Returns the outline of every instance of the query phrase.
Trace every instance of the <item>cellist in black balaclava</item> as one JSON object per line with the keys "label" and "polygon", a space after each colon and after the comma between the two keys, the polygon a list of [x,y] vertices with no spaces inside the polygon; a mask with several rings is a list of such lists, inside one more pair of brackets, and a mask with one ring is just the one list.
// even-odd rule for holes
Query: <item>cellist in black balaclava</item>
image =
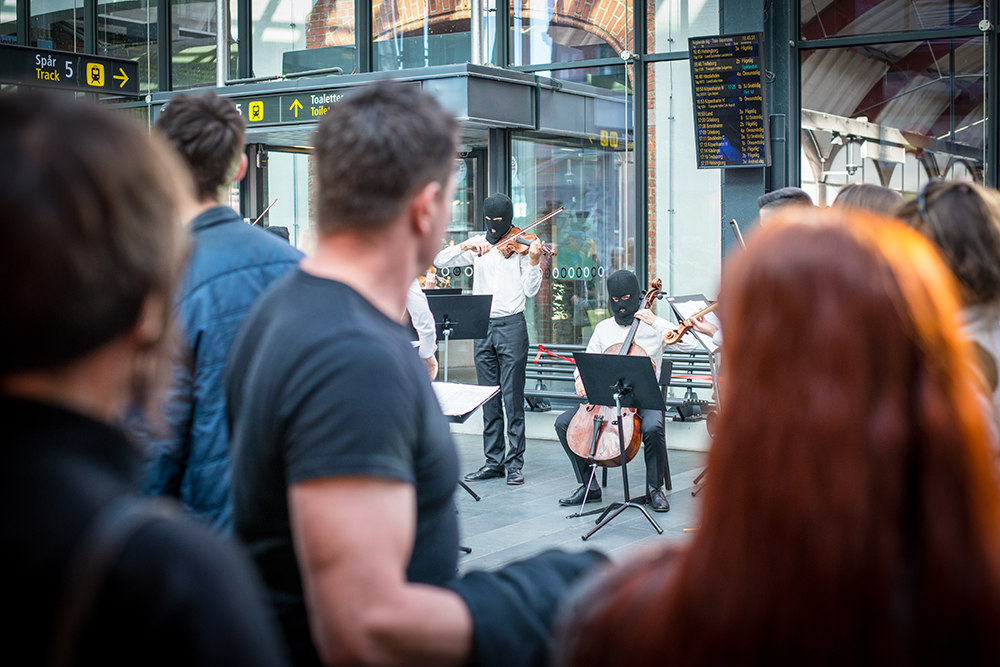
{"label": "cellist in black balaclava", "polygon": [[[618,325],[625,326],[631,326],[641,301],[639,282],[635,274],[626,270],[618,270],[607,279],[607,286],[609,297],[609,309]],[[627,299],[621,298],[628,295]],[[618,298],[617,303],[614,298]]]}
{"label": "cellist in black balaclava", "polygon": [[497,193],[488,197],[484,202],[484,210],[487,226],[486,239],[491,244],[496,244],[512,228],[513,212],[513,204],[505,194]]}

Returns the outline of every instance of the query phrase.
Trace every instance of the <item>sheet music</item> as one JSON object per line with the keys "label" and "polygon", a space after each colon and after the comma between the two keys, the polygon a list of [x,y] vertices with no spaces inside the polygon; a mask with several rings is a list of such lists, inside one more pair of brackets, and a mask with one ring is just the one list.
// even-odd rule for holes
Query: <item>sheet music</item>
{"label": "sheet music", "polygon": [[500,386],[486,386],[455,383],[433,382],[433,388],[444,415],[451,417],[460,417],[471,413],[499,392]]}
{"label": "sheet music", "polygon": [[[693,299],[685,301],[671,301],[672,306],[681,320],[687,319],[711,304],[706,300]],[[698,340],[704,344],[710,352],[714,353],[718,347],[713,341],[711,336],[707,336],[692,329],[689,334],[696,336]],[[705,319],[718,327],[720,323],[714,311],[704,315]]]}

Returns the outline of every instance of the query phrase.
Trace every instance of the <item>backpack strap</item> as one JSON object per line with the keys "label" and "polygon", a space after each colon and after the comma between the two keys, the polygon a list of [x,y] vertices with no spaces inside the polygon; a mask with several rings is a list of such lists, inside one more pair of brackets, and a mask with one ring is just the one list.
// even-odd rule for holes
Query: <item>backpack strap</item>
{"label": "backpack strap", "polygon": [[113,500],[98,511],[74,549],[69,562],[67,584],[56,614],[48,661],[49,667],[68,667],[74,663],[80,634],[93,611],[108,574],[117,561],[129,540],[143,527],[155,519],[178,516],[176,503],[162,498],[142,497],[123,495]]}

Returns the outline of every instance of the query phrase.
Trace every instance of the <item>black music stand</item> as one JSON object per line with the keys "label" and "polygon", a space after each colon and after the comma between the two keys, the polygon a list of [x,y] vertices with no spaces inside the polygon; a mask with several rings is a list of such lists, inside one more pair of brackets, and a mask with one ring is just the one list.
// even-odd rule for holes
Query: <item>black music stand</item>
{"label": "black music stand", "polygon": [[581,537],[586,540],[629,507],[640,510],[658,533],[662,534],[663,530],[641,504],[633,502],[630,498],[622,421],[622,407],[662,411],[666,409],[653,367],[648,357],[600,354],[574,353],[576,364],[585,388],[588,402],[593,405],[614,406],[617,410],[617,417],[623,485],[623,501],[611,503],[597,519],[597,526]]}
{"label": "black music stand", "polygon": [[428,294],[427,299],[434,318],[438,339],[445,340],[444,381],[448,382],[449,358],[449,340],[454,339],[478,339],[485,338],[488,332],[489,316],[493,295],[448,295]]}

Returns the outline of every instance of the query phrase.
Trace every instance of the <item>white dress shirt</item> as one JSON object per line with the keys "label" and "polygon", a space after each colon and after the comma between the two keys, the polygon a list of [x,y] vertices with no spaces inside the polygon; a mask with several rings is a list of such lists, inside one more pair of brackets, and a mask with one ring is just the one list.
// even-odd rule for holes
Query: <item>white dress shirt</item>
{"label": "white dress shirt", "polygon": [[[652,326],[640,321],[635,337],[632,341],[641,347],[649,354],[653,361],[657,377],[659,380],[660,364],[665,347],[664,335],[673,328],[667,321],[662,318],[657,317]],[[620,326],[613,317],[599,322],[595,327],[585,352],[592,353],[602,353],[612,345],[623,343],[632,325]],[[683,336],[678,342],[671,346],[672,350],[680,352],[692,352],[698,349],[698,345],[689,332]],[[574,375],[579,375],[577,370]]]}
{"label": "white dress shirt", "polygon": [[[526,299],[536,295],[541,285],[542,273],[540,265],[531,266],[528,256],[515,254],[505,259],[498,250],[493,249],[481,256],[470,250],[465,251],[458,244],[447,247],[439,252],[435,259],[434,264],[439,267],[454,267],[470,265],[474,266],[473,294],[493,294],[490,318],[509,316],[524,311]],[[478,236],[473,238],[486,241],[485,236]]]}
{"label": "white dress shirt", "polygon": [[415,279],[407,290],[406,309],[412,324],[418,335],[418,340],[415,344],[420,358],[425,359],[433,355],[437,349],[435,322],[426,297],[420,286],[419,282]]}

